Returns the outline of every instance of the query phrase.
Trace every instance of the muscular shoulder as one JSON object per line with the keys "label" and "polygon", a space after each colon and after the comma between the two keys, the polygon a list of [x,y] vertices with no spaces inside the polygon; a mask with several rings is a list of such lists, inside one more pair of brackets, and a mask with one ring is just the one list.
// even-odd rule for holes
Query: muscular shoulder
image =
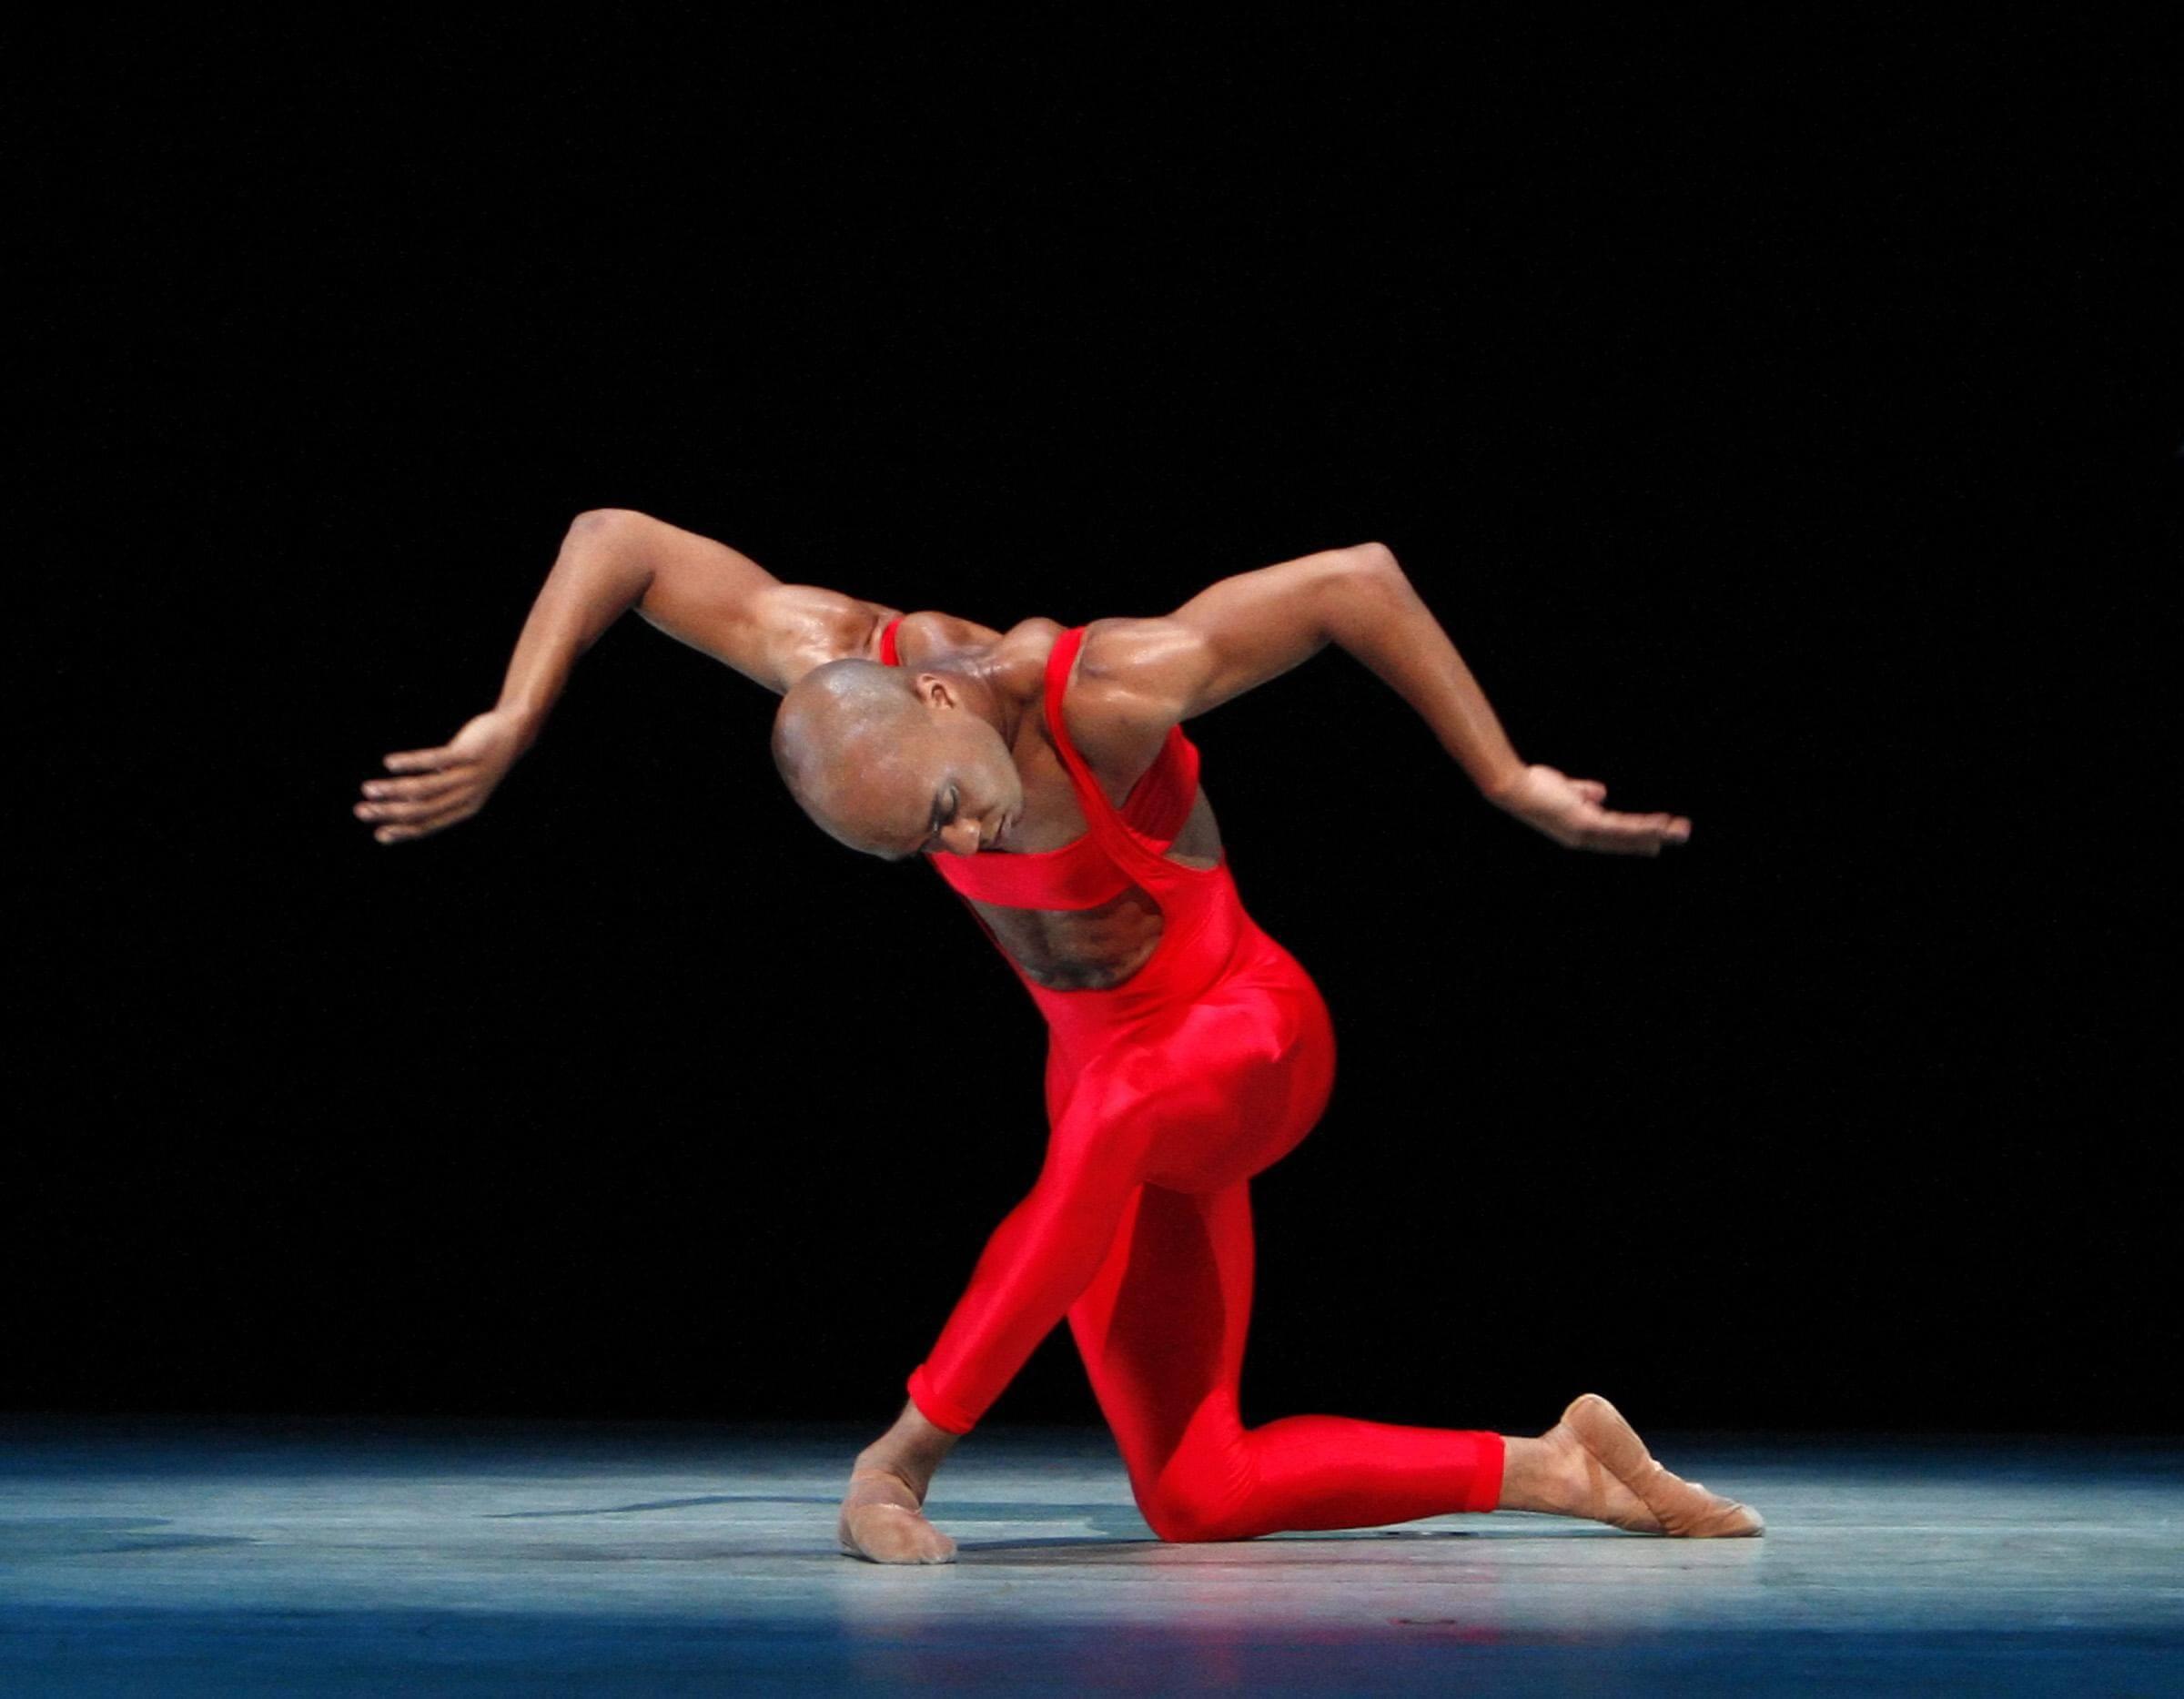
{"label": "muscular shoulder", "polygon": [[999,634],[973,622],[935,611],[908,612],[885,604],[853,599],[811,586],[782,584],[763,593],[763,609],[784,690],[804,673],[832,661],[847,658],[883,661],[882,638],[888,625],[898,621],[895,647],[904,665],[943,661],[958,650],[994,641]]}
{"label": "muscular shoulder", "polygon": [[896,611],[816,586],[783,582],[760,592],[751,618],[764,632],[769,657],[784,691],[808,672],[831,661],[850,657],[877,657],[879,633]]}
{"label": "muscular shoulder", "polygon": [[[905,665],[944,662],[958,651],[988,646],[1004,640],[1001,632],[973,621],[942,612],[930,610],[902,613],[895,642]],[[897,611],[884,609],[870,635],[870,658],[879,658],[879,634],[887,622],[898,617]]]}
{"label": "muscular shoulder", "polygon": [[1181,720],[1180,705],[1188,699],[1190,682],[1206,664],[1204,639],[1188,627],[1166,618],[1115,618],[1088,623],[1068,698],[1070,731],[1087,759],[1103,772],[1135,777],[1157,756],[1168,731]]}

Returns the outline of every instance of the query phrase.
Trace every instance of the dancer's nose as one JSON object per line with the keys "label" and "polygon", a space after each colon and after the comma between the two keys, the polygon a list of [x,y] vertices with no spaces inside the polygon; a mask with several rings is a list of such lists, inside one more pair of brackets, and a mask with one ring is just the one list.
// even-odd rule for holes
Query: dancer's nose
{"label": "dancer's nose", "polygon": [[952,852],[959,855],[971,855],[978,853],[981,843],[981,829],[978,822],[966,816],[959,818],[942,828],[941,835],[944,845]]}

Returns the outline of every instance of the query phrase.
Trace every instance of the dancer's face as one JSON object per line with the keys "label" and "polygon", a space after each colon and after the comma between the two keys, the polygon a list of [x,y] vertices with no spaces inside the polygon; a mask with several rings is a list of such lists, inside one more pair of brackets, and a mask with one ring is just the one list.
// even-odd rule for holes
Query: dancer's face
{"label": "dancer's face", "polygon": [[815,814],[823,827],[852,847],[889,859],[905,859],[924,850],[971,855],[988,847],[1019,816],[1025,802],[1022,781],[1007,748],[995,725],[966,708],[961,696],[945,682],[938,691],[926,687],[921,675],[920,718],[895,741],[873,753]]}

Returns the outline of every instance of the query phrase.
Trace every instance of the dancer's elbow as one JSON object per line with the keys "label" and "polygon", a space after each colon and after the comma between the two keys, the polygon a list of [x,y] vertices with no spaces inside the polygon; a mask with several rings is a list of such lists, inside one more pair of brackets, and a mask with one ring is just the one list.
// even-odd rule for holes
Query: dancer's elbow
{"label": "dancer's elbow", "polygon": [[1401,568],[1392,550],[1380,541],[1367,541],[1349,546],[1345,551],[1358,569],[1370,574],[1402,577]]}
{"label": "dancer's elbow", "polygon": [[592,543],[631,537],[658,526],[661,522],[653,516],[636,510],[622,508],[597,508],[579,511],[570,522],[567,534],[571,539],[581,539]]}

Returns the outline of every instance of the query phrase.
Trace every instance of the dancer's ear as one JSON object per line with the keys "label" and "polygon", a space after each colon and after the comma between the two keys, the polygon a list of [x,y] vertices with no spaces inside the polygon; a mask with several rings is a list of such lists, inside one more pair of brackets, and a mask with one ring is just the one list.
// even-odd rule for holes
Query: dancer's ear
{"label": "dancer's ear", "polygon": [[916,674],[915,684],[920,704],[931,708],[955,709],[961,706],[961,702],[951,683],[944,673],[925,672]]}

